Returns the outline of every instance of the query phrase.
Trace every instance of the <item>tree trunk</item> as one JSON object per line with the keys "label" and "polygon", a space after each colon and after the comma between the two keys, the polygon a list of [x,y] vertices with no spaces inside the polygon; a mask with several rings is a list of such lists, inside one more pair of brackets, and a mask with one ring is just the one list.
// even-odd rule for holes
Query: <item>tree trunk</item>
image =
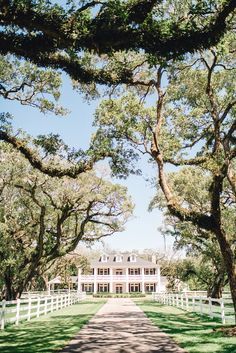
{"label": "tree trunk", "polygon": [[228,277],[230,288],[233,304],[234,310],[235,324],[236,322],[236,262],[233,251],[232,250],[226,236],[225,232],[221,229],[217,229],[215,232],[217,239],[219,243],[224,262],[226,270]]}
{"label": "tree trunk", "polygon": [[7,270],[7,274],[6,272],[4,278],[5,287],[5,291],[4,296],[7,301],[14,300],[16,299],[16,292],[14,288],[12,278],[10,272],[10,270]]}
{"label": "tree trunk", "polygon": [[223,271],[222,273],[217,273],[215,277],[214,281],[212,285],[208,290],[207,296],[212,298],[216,298],[218,299],[222,297],[222,292],[224,284],[224,279],[225,275]]}
{"label": "tree trunk", "polygon": [[23,275],[20,270],[17,274],[13,275],[12,274],[11,268],[8,268],[4,274],[5,292],[4,296],[6,300],[14,300],[21,297],[22,294],[24,290],[26,290],[27,285],[31,282],[33,277],[34,277],[37,268],[32,269],[26,276]]}
{"label": "tree trunk", "polygon": [[24,290],[23,283],[18,284],[16,288],[15,288],[14,284],[10,281],[6,281],[5,279],[6,292],[5,290],[5,299],[8,300],[17,300],[15,299],[20,298]]}

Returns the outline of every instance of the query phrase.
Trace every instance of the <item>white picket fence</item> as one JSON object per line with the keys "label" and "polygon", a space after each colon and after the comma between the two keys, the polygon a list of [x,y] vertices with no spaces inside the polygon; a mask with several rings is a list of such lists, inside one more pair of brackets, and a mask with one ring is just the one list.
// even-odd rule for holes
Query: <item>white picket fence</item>
{"label": "white picket fence", "polygon": [[154,301],[157,301],[165,305],[175,306],[183,310],[196,312],[202,315],[207,315],[213,318],[220,318],[223,324],[234,324],[234,312],[232,300],[230,297],[226,297],[219,299],[212,298],[205,296],[200,296],[186,295],[186,293],[182,294],[157,293],[156,293],[152,293],[152,297]]}
{"label": "white picket fence", "polygon": [[45,296],[58,295],[62,295],[70,294],[72,295],[77,294],[78,291],[77,290],[61,289],[56,289],[58,290],[35,291],[31,291],[23,292],[21,296],[21,298],[27,298],[32,297]]}
{"label": "white picket fence", "polygon": [[74,304],[85,299],[86,295],[85,291],[80,293],[71,293],[58,295],[42,296],[29,296],[28,298],[20,299],[9,301],[4,300],[0,302],[0,327],[2,331],[7,323],[15,323],[17,326],[21,320],[26,320],[30,321],[33,318],[37,318],[41,315],[45,315],[52,312]]}

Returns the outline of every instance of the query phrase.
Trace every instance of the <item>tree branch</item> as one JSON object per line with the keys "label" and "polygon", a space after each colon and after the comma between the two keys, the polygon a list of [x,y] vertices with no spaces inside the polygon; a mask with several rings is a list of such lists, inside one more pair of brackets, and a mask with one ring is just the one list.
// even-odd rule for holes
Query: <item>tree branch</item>
{"label": "tree branch", "polygon": [[[2,54],[10,53],[32,61],[41,66],[50,66],[56,69],[62,69],[72,77],[82,82],[90,82],[94,80],[99,83],[113,83],[112,77],[104,72],[98,72],[94,74],[88,70],[82,69],[78,54],[87,50],[100,54],[110,53],[121,50],[133,50],[138,51],[142,50],[153,55],[171,58],[187,52],[192,52],[199,49],[208,48],[217,43],[226,30],[228,17],[236,8],[235,0],[225,0],[221,8],[210,16],[207,14],[207,23],[198,27],[191,24],[192,18],[180,27],[172,24],[172,32],[168,37],[162,29],[166,27],[163,22],[150,17],[148,25],[142,26],[143,22],[151,12],[154,6],[162,1],[152,0],[138,1],[132,6],[123,3],[114,8],[109,1],[104,4],[100,12],[89,18],[84,11],[85,7],[90,7],[99,2],[92,1],[79,9],[67,12],[57,5],[47,5],[39,7],[33,0],[23,2],[20,7],[17,0],[0,0],[0,23],[2,27],[10,28],[18,26],[20,34],[13,34],[9,31],[1,32],[0,39],[0,50]],[[61,52],[72,52],[76,60],[66,59]],[[126,81],[126,74],[118,79]],[[168,18],[166,25],[171,25]],[[111,14],[113,19],[111,22]]]}
{"label": "tree branch", "polygon": [[31,149],[27,146],[25,141],[12,136],[5,131],[0,131],[0,139],[10,144],[24,156],[30,163],[33,167],[39,170],[43,173],[48,175],[52,177],[59,177],[68,176],[72,178],[76,178],[80,174],[90,170],[93,168],[94,164],[97,160],[95,156],[89,161],[85,162],[80,162],[76,165],[69,168],[55,168],[43,163],[40,157]]}

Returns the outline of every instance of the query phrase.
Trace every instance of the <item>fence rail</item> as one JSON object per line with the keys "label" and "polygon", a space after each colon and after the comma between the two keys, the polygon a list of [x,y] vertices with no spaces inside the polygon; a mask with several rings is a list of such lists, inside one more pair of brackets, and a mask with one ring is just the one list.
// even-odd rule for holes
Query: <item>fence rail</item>
{"label": "fence rail", "polygon": [[21,298],[26,298],[33,297],[44,296],[42,297],[54,295],[59,295],[64,294],[62,295],[70,294],[72,294],[70,295],[79,293],[78,290],[66,289],[60,289],[54,290],[50,289],[52,290],[36,291],[31,291],[23,292],[21,296]]}
{"label": "fence rail", "polygon": [[80,293],[72,293],[56,295],[44,296],[29,296],[28,298],[9,301],[4,300],[0,302],[0,327],[3,331],[7,323],[15,323],[17,326],[21,320],[26,320],[30,321],[32,318],[36,318],[41,315],[45,315],[52,312],[74,304],[85,299],[86,295],[85,291]]}
{"label": "fence rail", "polygon": [[161,303],[167,305],[175,306],[183,310],[196,312],[202,315],[206,315],[212,318],[220,318],[223,324],[233,324],[235,319],[235,315],[232,300],[230,297],[226,297],[219,299],[212,298],[205,296],[198,296],[182,294],[153,293],[152,294],[153,300]]}

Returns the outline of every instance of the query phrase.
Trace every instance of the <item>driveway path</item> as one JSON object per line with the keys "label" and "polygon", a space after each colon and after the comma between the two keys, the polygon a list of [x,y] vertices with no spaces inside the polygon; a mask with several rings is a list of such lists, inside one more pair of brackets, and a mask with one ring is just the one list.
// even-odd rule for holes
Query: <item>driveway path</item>
{"label": "driveway path", "polygon": [[106,303],[72,341],[60,353],[76,353],[74,352],[87,353],[184,353],[184,350],[180,348],[164,333],[154,326],[139,307],[130,299],[116,298],[112,298]]}

